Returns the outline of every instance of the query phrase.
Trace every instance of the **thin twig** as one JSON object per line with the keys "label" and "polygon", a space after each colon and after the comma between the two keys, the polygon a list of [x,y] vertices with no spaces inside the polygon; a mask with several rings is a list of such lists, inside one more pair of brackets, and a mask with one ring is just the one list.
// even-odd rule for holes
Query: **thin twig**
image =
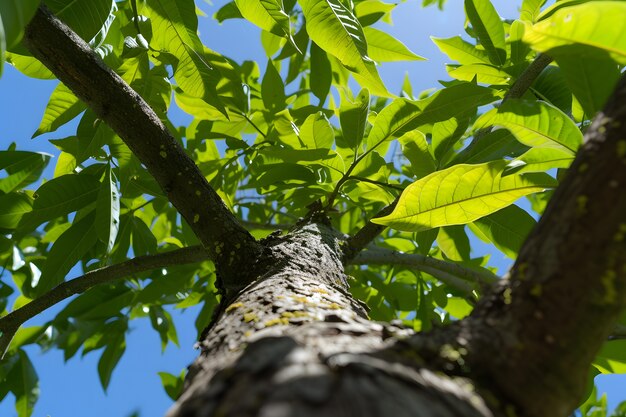
{"label": "thin twig", "polygon": [[458,264],[449,262],[418,254],[409,254],[382,248],[375,247],[359,253],[348,263],[359,265],[401,265],[413,268],[431,275],[448,285],[465,293],[469,293],[479,286],[486,286],[500,279],[495,275],[486,271],[481,271],[470,269]]}
{"label": "thin twig", "polygon": [[0,330],[3,334],[0,338],[0,348],[5,348],[0,353],[3,356],[15,332],[26,321],[61,301],[66,299],[75,294],[81,293],[95,286],[146,271],[177,265],[199,262],[208,259],[208,253],[199,245],[152,255],[140,256],[125,262],[93,270],[81,276],[64,282],[27,304],[11,312],[0,319]]}

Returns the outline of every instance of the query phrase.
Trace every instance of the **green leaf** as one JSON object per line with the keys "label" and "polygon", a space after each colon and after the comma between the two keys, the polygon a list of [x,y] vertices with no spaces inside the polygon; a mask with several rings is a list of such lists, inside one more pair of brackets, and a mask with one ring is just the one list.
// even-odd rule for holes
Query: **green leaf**
{"label": "green leaf", "polygon": [[540,11],[540,9],[547,0],[523,0],[520,13],[520,20],[525,21],[532,22],[536,21]]}
{"label": "green leaf", "polygon": [[473,223],[469,224],[470,229],[480,238],[495,245],[501,251],[507,256],[512,259],[516,259],[519,250],[530,232],[537,222],[524,210],[515,205],[511,205],[489,215],[477,220]]}
{"label": "green leaf", "polygon": [[432,129],[432,136],[431,143],[435,159],[440,162],[440,166],[446,161],[446,157],[466,131],[469,125],[469,120],[465,118],[459,121],[456,117],[451,118],[451,119],[435,123]]}
{"label": "green leaf", "polygon": [[44,169],[52,156],[48,154],[24,151],[0,151],[0,170],[5,170],[9,175],[5,178],[0,178],[0,191],[7,193],[18,190],[38,180]]}
{"label": "green leaf", "polygon": [[311,68],[310,77],[310,85],[313,93],[320,101],[320,106],[322,106],[330,90],[332,79],[332,69],[326,53],[313,42],[312,41],[310,51],[310,64]]}
{"label": "green leaf", "polygon": [[42,274],[36,287],[40,295],[64,281],[65,277],[70,270],[97,242],[97,236],[94,223],[95,213],[92,212],[78,221],[73,223],[71,227],[64,232],[54,243],[48,254],[46,261],[42,269]]}
{"label": "green leaf", "polygon": [[98,372],[101,384],[105,392],[108,387],[112,373],[125,351],[126,346],[125,343],[125,335],[123,330],[112,334],[107,334],[107,345],[98,362]]}
{"label": "green leaf", "polygon": [[369,57],[375,61],[380,62],[409,61],[424,60],[425,58],[417,55],[411,51],[401,42],[387,33],[372,27],[367,27],[363,29],[368,46],[368,51]]}
{"label": "green leaf", "polygon": [[36,191],[33,209],[20,223],[20,228],[27,229],[33,229],[45,222],[81,209],[96,200],[100,187],[100,183],[95,177],[88,175],[69,174],[56,178],[45,183]]}
{"label": "green leaf", "polygon": [[461,64],[489,64],[490,62],[488,54],[484,50],[480,49],[464,40],[459,36],[448,38],[439,38],[431,37],[431,39],[443,53],[445,53],[451,59],[457,61]]}
{"label": "green leaf", "polygon": [[109,253],[113,248],[119,229],[120,201],[119,190],[118,192],[115,177],[108,166],[97,198],[95,225],[98,238],[107,245],[106,253]]}
{"label": "green leaf", "polygon": [[609,55],[612,59],[621,64],[626,64],[626,28],[623,24],[623,18],[626,14],[626,3],[619,1],[594,1],[574,6],[561,8],[548,18],[533,25],[527,23],[523,39],[534,49],[540,52],[546,52],[556,58],[563,55],[580,55],[580,46],[593,48],[602,56]]}
{"label": "green leaf", "polygon": [[410,170],[417,179],[421,178],[435,171],[436,169],[436,162],[431,154],[424,134],[417,130],[413,130],[406,133],[398,139],[402,146],[402,151],[404,155],[411,163]]}
{"label": "green leaf", "polygon": [[473,164],[487,162],[508,157],[515,157],[524,153],[529,148],[516,140],[514,136],[506,129],[499,129],[486,134],[483,140],[475,141],[456,155],[456,156],[449,165],[460,163]]}
{"label": "green leaf", "polygon": [[470,251],[471,251],[469,239],[465,231],[464,226],[446,226],[438,229],[437,242],[438,246],[447,258],[451,260],[461,262],[470,260]]}
{"label": "green leaf", "polygon": [[55,131],[61,126],[75,118],[86,109],[86,105],[75,96],[63,83],[59,83],[51,95],[47,105],[41,122],[37,130],[33,135],[33,138],[42,134]]}
{"label": "green leaf", "polygon": [[54,74],[37,59],[30,56],[7,52],[6,57],[6,61],[12,65],[23,74],[29,77],[41,79],[55,79]]}
{"label": "green leaf", "polygon": [[45,4],[53,11],[55,15],[59,18],[71,28],[82,38],[88,42],[100,31],[112,11],[113,5],[113,0],[44,0]]}
{"label": "green leaf", "polygon": [[24,29],[36,11],[39,4],[39,0],[4,0],[0,2],[0,25],[4,34],[4,41],[7,49],[9,50],[18,44],[22,38]]}
{"label": "green leaf", "polygon": [[572,92],[568,86],[563,75],[561,68],[551,65],[543,70],[530,88],[533,93],[541,99],[554,105],[567,114],[571,113],[572,109]]}
{"label": "green leaf", "polygon": [[588,118],[592,118],[597,112],[601,110],[613,91],[617,83],[620,76],[620,69],[611,58],[600,58],[582,55],[572,56],[566,56],[560,56],[557,61],[565,80],[566,84],[579,102]]}
{"label": "green leaf", "polygon": [[543,148],[533,148],[528,151],[514,160],[509,162],[504,175],[509,175],[513,173],[519,174],[529,172],[542,172],[556,168],[568,168],[574,160],[574,156],[570,152],[559,149]]}
{"label": "green leaf", "polygon": [[158,374],[161,379],[162,384],[168,396],[174,401],[176,401],[182,392],[184,384],[185,375],[186,373],[184,369],[179,376],[172,375],[166,372],[158,372]]}
{"label": "green leaf", "polygon": [[323,112],[318,112],[307,117],[307,118],[300,128],[300,138],[307,149],[330,149],[334,141],[334,132],[330,123]]}
{"label": "green leaf", "polygon": [[148,7],[147,13],[152,21],[153,35],[150,46],[162,52],[171,54],[177,59],[174,77],[180,88],[186,93],[192,96],[201,98],[225,115],[225,109],[217,95],[216,85],[221,78],[220,72],[212,65],[204,54],[204,47],[197,33],[197,19],[194,2],[190,0],[149,0],[145,3]]}
{"label": "green leaf", "polygon": [[27,327],[21,326],[17,331],[12,339],[8,351],[16,351],[19,347],[34,343],[38,340],[41,335],[47,330],[47,326],[35,326]]}
{"label": "green leaf", "polygon": [[10,230],[16,228],[24,215],[32,210],[32,199],[26,195],[21,193],[8,193],[10,194],[0,195],[0,229]]}
{"label": "green leaf", "polygon": [[220,23],[228,19],[243,18],[240,11],[234,1],[230,1],[223,6],[214,14],[214,18]]}
{"label": "green leaf", "polygon": [[368,89],[362,89],[357,96],[354,102],[346,100],[342,100],[339,112],[340,123],[342,130],[343,138],[347,143],[349,147],[356,151],[363,139],[368,117],[370,104],[370,95]]}
{"label": "green leaf", "polygon": [[355,6],[355,14],[362,26],[368,26],[373,24],[382,18],[388,23],[390,23],[390,18],[386,20],[386,17],[390,16],[390,12],[398,5],[396,4],[385,3],[378,0],[365,0],[358,2]]}
{"label": "green leaf", "polygon": [[481,87],[471,83],[464,83],[439,90],[426,99],[415,101],[404,99],[396,99],[381,111],[376,118],[375,123],[367,139],[367,149],[373,149],[394,136],[398,136],[421,126],[447,120],[453,117],[467,116],[476,111],[477,107],[492,102],[495,98],[495,92],[489,88]]}
{"label": "green leaf", "polygon": [[489,64],[476,63],[459,66],[451,65],[446,66],[448,74],[453,78],[463,81],[471,81],[476,79],[476,82],[483,84],[500,85],[507,85],[511,79],[511,75]]}
{"label": "green leaf", "polygon": [[133,217],[132,242],[133,253],[137,256],[145,255],[155,253],[157,248],[157,241],[154,235],[143,220]]}
{"label": "green leaf", "polygon": [[358,20],[346,6],[339,0],[301,0],[300,4],[307,22],[306,28],[310,38],[321,48],[337,58],[345,67],[351,71],[355,79],[364,87],[368,87],[373,94],[381,96],[390,96],[379,76],[374,63],[367,55],[367,43],[361,25]]}
{"label": "green leaf", "polygon": [[117,285],[115,286],[97,286],[80,295],[69,303],[57,316],[57,320],[65,320],[69,318],[77,318],[79,322],[92,321],[102,321],[119,314],[121,310],[131,305],[134,299],[134,292],[124,285]]}
{"label": "green leaf", "polygon": [[605,342],[602,348],[596,357],[593,363],[594,366],[603,373],[626,373],[626,340],[615,340],[611,341]]}
{"label": "green leaf", "polygon": [[15,397],[15,406],[18,417],[27,417],[31,416],[35,404],[39,396],[39,380],[33,365],[28,356],[21,348],[18,352],[19,360],[13,367],[7,377],[7,380],[10,381],[10,389],[13,393]]}
{"label": "green leaf", "polygon": [[513,99],[505,102],[498,109],[494,109],[481,116],[474,125],[474,129],[482,128],[493,125],[502,126],[511,131],[519,141],[527,146],[558,149],[569,151],[573,156],[582,142],[582,134],[574,122],[566,115],[557,108],[545,102]]}
{"label": "green leaf", "polygon": [[262,97],[265,108],[274,113],[284,109],[286,105],[285,103],[286,99],[283,81],[278,71],[274,66],[273,62],[270,58],[267,63],[265,74],[263,78],[261,87]]}
{"label": "green leaf", "polygon": [[282,1],[274,0],[235,0],[236,5],[243,17],[257,26],[266,31],[276,35],[285,37],[291,41],[295,47],[291,34],[289,15],[283,10]]}
{"label": "green leaf", "polygon": [[502,66],[506,60],[506,50],[504,26],[496,10],[489,0],[465,0],[465,10],[468,18],[481,44],[487,53],[492,64]]}
{"label": "green leaf", "polygon": [[372,222],[400,230],[416,232],[436,227],[469,223],[494,212],[511,204],[520,197],[556,186],[556,180],[545,174],[533,174],[502,176],[507,161],[495,161],[477,165],[458,165],[429,175],[411,184],[404,190],[396,207],[390,215],[380,218],[373,218]]}

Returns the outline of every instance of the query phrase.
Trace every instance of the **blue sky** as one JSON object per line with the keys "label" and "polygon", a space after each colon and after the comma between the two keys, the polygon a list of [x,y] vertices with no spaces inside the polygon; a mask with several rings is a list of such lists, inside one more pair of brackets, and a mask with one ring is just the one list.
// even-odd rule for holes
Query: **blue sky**
{"label": "blue sky", "polygon": [[[146,319],[133,321],[127,339],[127,351],[114,372],[107,394],[102,391],[97,374],[98,353],[91,353],[82,358],[76,356],[64,364],[62,352],[55,350],[43,353],[36,347],[28,349],[40,378],[41,395],[33,416],[69,417],[89,415],[93,417],[128,416],[138,410],[141,416],[161,416],[171,403],[162,388],[157,372],[164,371],[177,374],[198,355],[192,348],[196,335],[193,323],[197,310],[191,309],[185,312],[173,312],[181,347],[168,346],[164,354],[161,353],[159,337]],[[391,92],[398,91],[407,71],[416,92],[437,86],[437,79],[447,79],[444,69],[445,57],[430,40],[430,36],[447,37],[462,34],[464,19],[461,0],[449,0],[444,13],[434,8],[420,9],[421,0],[410,0],[399,5],[393,14],[394,26],[384,28],[404,42],[410,49],[429,60],[410,63],[389,63],[380,67],[381,75]],[[4,149],[12,142],[17,142],[18,149],[56,152],[46,140],[67,137],[75,132],[76,123],[71,123],[54,133],[30,139],[39,123],[49,96],[57,82],[29,79],[6,65],[4,74],[0,80],[0,149]],[[201,35],[206,45],[238,61],[254,59],[263,67],[267,59],[260,45],[258,28],[239,20],[226,22],[221,26],[210,18],[201,18],[199,25]],[[625,397],[626,375],[616,376],[597,377],[600,392],[607,391],[612,408]],[[495,0],[494,4],[503,17],[516,18],[519,1]],[[13,398],[9,396],[0,405],[0,416],[14,416]],[[198,5],[210,16],[226,1],[222,0],[211,5],[198,1]],[[173,108],[172,117],[175,124],[181,125],[189,122],[189,117]],[[509,261],[500,254],[492,256],[492,263],[502,270],[508,267]],[[44,322],[61,308],[57,307],[32,320],[30,325]],[[488,251],[488,247],[480,246],[479,251]]]}

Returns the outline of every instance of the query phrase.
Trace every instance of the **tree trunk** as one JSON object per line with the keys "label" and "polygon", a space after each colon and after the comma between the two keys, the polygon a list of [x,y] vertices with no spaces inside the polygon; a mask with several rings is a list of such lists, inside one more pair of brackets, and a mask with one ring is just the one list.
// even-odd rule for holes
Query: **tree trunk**
{"label": "tree trunk", "polygon": [[201,344],[202,352],[190,369],[184,393],[169,413],[168,417],[199,416],[360,416],[489,416],[493,415],[468,381],[434,372],[421,365],[416,355],[391,354],[390,348],[400,339],[410,336],[412,331],[389,324],[369,321],[363,306],[350,295],[341,259],[342,254],[337,235],[328,226],[318,223],[302,225],[285,237],[266,240],[264,256],[273,266],[226,307]]}

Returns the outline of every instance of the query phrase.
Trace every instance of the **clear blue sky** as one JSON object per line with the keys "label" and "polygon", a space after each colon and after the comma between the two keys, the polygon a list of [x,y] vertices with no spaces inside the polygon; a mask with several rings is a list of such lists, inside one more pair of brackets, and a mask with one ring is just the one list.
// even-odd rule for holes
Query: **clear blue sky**
{"label": "clear blue sky", "polygon": [[[192,309],[182,313],[178,311],[173,313],[179,336],[180,348],[170,345],[162,355],[159,338],[146,319],[133,321],[127,339],[127,351],[114,372],[107,394],[102,391],[97,373],[98,350],[81,358],[77,356],[64,363],[62,353],[55,350],[43,353],[36,347],[28,349],[40,378],[41,396],[34,413],[35,417],[43,416],[60,417],[88,416],[92,417],[129,416],[135,411],[139,411],[141,416],[160,416],[172,404],[162,388],[157,372],[164,371],[177,374],[198,355],[192,348],[196,335],[193,323],[197,310]],[[447,61],[430,40],[429,36],[446,37],[462,34],[464,19],[461,0],[449,0],[444,13],[434,8],[420,9],[421,0],[410,0],[399,5],[394,12],[394,27],[385,27],[416,53],[430,60],[413,63],[389,63],[382,66],[380,74],[391,91],[398,91],[405,73],[408,72],[415,92],[437,86],[437,79],[447,79],[443,64]],[[29,79],[6,65],[4,74],[0,80],[0,149],[5,149],[12,142],[17,142],[18,149],[56,152],[47,140],[74,135],[76,123],[72,123],[54,133],[30,139],[39,123],[49,96],[57,82]],[[266,58],[260,46],[259,31],[251,25],[240,20],[226,22],[221,26],[210,18],[202,18],[198,27],[206,45],[236,60],[255,59],[263,69]],[[626,375],[616,376],[597,377],[600,392],[608,391],[611,408],[626,398]],[[493,0],[502,17],[513,18],[518,15],[516,9],[521,1]],[[8,396],[0,405],[0,416],[15,416],[12,397]],[[220,0],[211,5],[198,1],[198,5],[210,16],[227,1]],[[494,255],[491,263],[505,270],[510,262],[502,255]],[[173,109],[173,122],[181,125],[189,121],[188,117]],[[27,323],[31,325],[46,322],[60,307]],[[479,251],[489,250],[481,245]],[[78,275],[80,271],[73,271],[72,276]]]}

